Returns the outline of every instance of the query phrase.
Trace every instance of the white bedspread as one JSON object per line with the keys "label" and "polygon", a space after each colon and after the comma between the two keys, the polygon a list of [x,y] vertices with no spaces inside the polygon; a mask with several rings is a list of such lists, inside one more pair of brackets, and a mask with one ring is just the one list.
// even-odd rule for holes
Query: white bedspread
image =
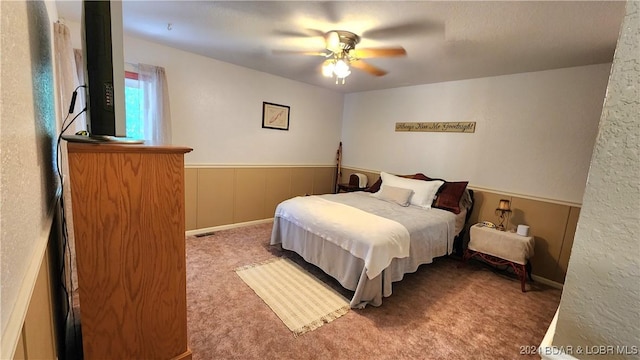
{"label": "white bedspread", "polygon": [[364,260],[367,277],[372,279],[379,275],[391,262],[395,258],[404,258],[409,256],[410,246],[410,235],[408,230],[400,223],[350,206],[335,202],[316,196],[295,197],[280,203],[276,209],[275,216],[285,219],[308,231],[318,235],[348,251],[355,256]]}

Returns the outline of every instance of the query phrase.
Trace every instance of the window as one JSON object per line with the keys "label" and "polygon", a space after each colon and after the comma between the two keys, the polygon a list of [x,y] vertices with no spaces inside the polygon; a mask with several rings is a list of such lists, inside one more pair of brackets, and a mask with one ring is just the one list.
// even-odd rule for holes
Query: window
{"label": "window", "polygon": [[125,74],[125,89],[126,135],[128,137],[139,139],[144,139],[144,123],[140,112],[141,104],[141,98],[142,90],[139,83],[138,74],[134,72],[126,71]]}
{"label": "window", "polygon": [[126,111],[125,115],[126,129],[126,136],[147,141],[154,144],[171,144],[171,122],[168,92],[165,70],[161,67],[144,64],[130,64],[133,69],[129,71],[125,70],[125,95]]}

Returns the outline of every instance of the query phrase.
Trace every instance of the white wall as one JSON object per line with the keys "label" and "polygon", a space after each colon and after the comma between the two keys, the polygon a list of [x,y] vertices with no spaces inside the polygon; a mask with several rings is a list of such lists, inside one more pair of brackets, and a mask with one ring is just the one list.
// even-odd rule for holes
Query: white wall
{"label": "white wall", "polygon": [[[125,37],[125,62],[144,63],[165,67],[168,79],[172,120],[172,144],[194,147],[194,151],[186,156],[187,164],[268,164],[291,165],[331,165],[335,163],[335,154],[340,137],[343,102],[342,94],[234,65],[131,37]],[[262,129],[262,105],[263,101],[291,106],[289,131]]]}
{"label": "white wall", "polygon": [[[186,164],[333,165],[340,137],[343,105],[343,94],[339,93],[205,57],[137,38],[124,35],[124,56],[127,63],[144,63],[164,67],[167,73],[172,121],[172,144],[193,147],[195,149],[185,157]],[[291,106],[289,131],[262,129],[262,101]],[[81,48],[80,23],[66,22],[71,30],[73,47]]]}
{"label": "white wall", "polygon": [[[365,169],[404,173],[422,172],[429,176],[455,180],[468,180],[474,186],[577,203],[581,203],[610,68],[610,63],[580,67],[433,84],[350,94],[346,96],[342,136],[344,148],[344,165]],[[471,134],[459,133],[394,132],[395,122],[458,122],[476,121],[476,132]]]}
{"label": "white wall", "polygon": [[[173,143],[194,147],[194,152],[186,156],[187,164],[333,164],[338,141],[342,138],[344,149],[343,165],[399,173],[423,172],[429,175],[454,180],[468,180],[475,186],[581,204],[587,172],[605,92],[610,64],[605,64],[350,94],[346,96],[316,87],[229,64],[125,35],[125,61],[142,62],[166,67],[171,103]],[[396,133],[393,128],[396,121],[475,121],[477,126],[475,134],[441,133]],[[261,129],[262,101],[291,105],[291,126],[289,131]]]}
{"label": "white wall", "polygon": [[[638,359],[640,344],[640,224],[640,60],[637,56],[640,52],[640,2],[629,1],[613,63],[612,70],[585,193],[559,309],[555,337],[552,344],[557,347],[572,345],[575,350],[579,345],[584,353],[571,353],[581,359],[598,358]],[[584,348],[603,345],[615,348],[599,353],[588,354]],[[624,346],[628,347],[626,356]]]}
{"label": "white wall", "polygon": [[51,229],[53,207],[58,187],[54,170],[54,153],[56,134],[56,127],[52,46],[52,25],[57,17],[55,6],[50,2],[45,3],[32,1],[0,1],[1,68],[0,81],[0,166],[1,170],[0,183],[0,254],[1,270],[0,291],[2,343],[0,358],[10,358],[15,348]]}

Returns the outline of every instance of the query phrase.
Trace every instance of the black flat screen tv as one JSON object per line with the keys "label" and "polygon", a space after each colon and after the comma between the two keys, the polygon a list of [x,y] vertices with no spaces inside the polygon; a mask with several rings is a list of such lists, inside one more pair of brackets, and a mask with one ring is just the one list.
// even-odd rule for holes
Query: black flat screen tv
{"label": "black flat screen tv", "polygon": [[83,58],[84,63],[87,106],[87,125],[90,135],[126,136],[124,88],[124,72],[122,10],[122,1],[83,1],[82,20]]}

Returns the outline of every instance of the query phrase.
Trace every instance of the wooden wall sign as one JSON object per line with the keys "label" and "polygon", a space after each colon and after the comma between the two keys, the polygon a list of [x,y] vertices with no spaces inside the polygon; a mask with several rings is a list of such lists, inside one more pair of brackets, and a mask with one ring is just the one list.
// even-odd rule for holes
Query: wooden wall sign
{"label": "wooden wall sign", "polygon": [[451,132],[474,133],[475,131],[476,122],[396,122],[395,127],[395,132]]}

